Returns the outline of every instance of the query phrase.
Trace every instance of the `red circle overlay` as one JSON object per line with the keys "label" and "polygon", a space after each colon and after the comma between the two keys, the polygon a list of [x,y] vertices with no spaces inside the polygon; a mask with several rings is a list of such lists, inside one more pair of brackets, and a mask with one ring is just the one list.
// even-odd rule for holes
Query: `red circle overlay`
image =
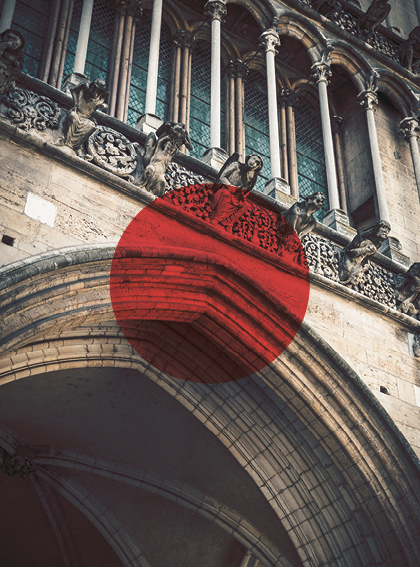
{"label": "red circle overlay", "polygon": [[[289,258],[266,250],[225,230],[222,226],[206,222],[172,204],[185,191],[192,192],[190,187],[173,190],[170,204],[167,194],[145,207],[130,223],[120,239],[113,258],[110,278],[111,300],[116,319],[125,337],[139,355],[156,368],[177,379],[210,384],[224,383],[246,377],[262,369],[275,360],[293,340],[304,318],[309,297],[309,272],[306,261],[300,266]],[[300,257],[304,258],[303,246],[298,239]],[[287,224],[289,233],[296,235],[291,226]]]}

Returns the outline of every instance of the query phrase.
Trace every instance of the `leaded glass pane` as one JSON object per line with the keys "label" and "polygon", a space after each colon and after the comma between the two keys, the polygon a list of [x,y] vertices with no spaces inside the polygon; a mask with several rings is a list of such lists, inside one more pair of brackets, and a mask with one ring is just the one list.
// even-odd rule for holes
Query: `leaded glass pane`
{"label": "leaded glass pane", "polygon": [[211,86],[211,48],[209,44],[203,41],[199,41],[195,44],[192,55],[191,78],[190,119],[189,132],[193,147],[191,155],[201,160],[204,153],[210,146],[210,108]]}
{"label": "leaded glass pane", "polygon": [[85,69],[85,75],[91,80],[98,78],[106,81],[108,77],[111,57],[113,38],[115,26],[115,2],[111,0],[95,0],[90,31],[87,55]]}
{"label": "leaded glass pane", "polygon": [[18,0],[16,6],[13,18],[12,28],[21,32],[24,38],[25,42],[23,49],[23,71],[32,76],[36,76],[42,53],[44,38],[46,34],[51,6],[51,0]]}
{"label": "leaded glass pane", "polygon": [[245,134],[245,146],[247,155],[252,153],[261,156],[264,162],[263,168],[255,186],[256,189],[263,191],[265,183],[270,179],[270,151],[267,92],[266,78],[262,74],[255,70],[250,70],[244,84],[245,101],[244,110]]}
{"label": "leaded glass pane", "polygon": [[83,0],[75,0],[74,5],[72,19],[70,27],[65,63],[64,67],[63,80],[64,82],[64,78],[73,72],[76,48],[77,44],[78,35],[80,24],[83,5]]}
{"label": "leaded glass pane", "polygon": [[304,98],[300,98],[294,109],[295,115],[297,160],[298,170],[299,194],[302,197],[320,191],[325,194],[325,206],[313,215],[320,222],[321,222],[329,208],[328,201],[326,173],[322,136],[321,120],[318,113]]}

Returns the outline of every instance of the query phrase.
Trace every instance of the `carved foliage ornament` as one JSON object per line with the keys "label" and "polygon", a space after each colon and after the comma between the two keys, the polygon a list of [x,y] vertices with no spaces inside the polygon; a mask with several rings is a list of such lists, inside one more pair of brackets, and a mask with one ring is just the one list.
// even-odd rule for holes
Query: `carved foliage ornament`
{"label": "carved foliage ornament", "polygon": [[19,455],[12,456],[7,453],[3,450],[3,462],[0,466],[0,470],[4,473],[10,476],[18,475],[24,478],[36,472],[36,466],[33,460],[28,457],[23,456]]}
{"label": "carved foliage ornament", "polygon": [[7,108],[6,115],[15,124],[24,131],[34,127],[38,130],[45,130],[47,127],[51,129],[56,129],[58,125],[60,110],[57,104],[46,97],[37,94],[31,91],[21,89],[17,89],[7,95],[3,101]]}
{"label": "carved foliage ornament", "polygon": [[88,153],[85,157],[88,161],[92,161],[97,165],[112,173],[126,178],[133,183],[133,174],[137,166],[138,147],[138,143],[132,143],[124,136],[118,132],[110,128],[103,126],[98,126],[94,133],[88,138],[87,147]]}

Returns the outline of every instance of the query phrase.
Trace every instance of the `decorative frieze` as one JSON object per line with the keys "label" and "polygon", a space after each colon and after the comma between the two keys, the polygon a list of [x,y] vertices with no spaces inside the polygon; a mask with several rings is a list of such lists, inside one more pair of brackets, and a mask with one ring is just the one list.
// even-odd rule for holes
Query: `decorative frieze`
{"label": "decorative frieze", "polygon": [[5,112],[5,116],[10,119],[13,124],[24,130],[28,130],[34,128],[41,131],[47,128],[53,129],[57,129],[59,121],[60,109],[57,104],[48,98],[37,94],[31,91],[18,88],[7,95],[1,102],[8,108]]}

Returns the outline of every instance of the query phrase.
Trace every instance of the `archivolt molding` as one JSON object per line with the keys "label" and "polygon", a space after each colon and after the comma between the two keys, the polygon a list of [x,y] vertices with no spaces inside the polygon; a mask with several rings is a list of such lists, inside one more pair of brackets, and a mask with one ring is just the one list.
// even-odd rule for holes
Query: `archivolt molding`
{"label": "archivolt molding", "polygon": [[[92,337],[92,343],[78,339],[76,328],[81,325],[98,325],[98,321],[109,321],[112,314],[106,283],[111,256],[109,247],[98,250],[99,262],[91,249],[89,263],[87,251],[79,252],[84,263],[82,278],[76,279],[77,265],[71,255],[64,253],[55,260],[45,258],[31,271],[39,274],[28,293],[23,266],[9,276],[15,283],[11,292],[17,300],[29,300],[19,318],[30,321],[37,333],[37,342],[46,334],[61,333],[60,340],[69,332],[70,336],[60,350],[51,340],[50,360],[44,344],[34,342],[27,350],[22,341],[20,352],[3,361],[3,380],[29,374],[62,368],[61,362],[72,367],[94,365],[124,366],[138,369],[176,398],[214,432],[255,480],[285,525],[303,561],[310,558],[316,564],[322,561],[334,566],[340,561],[349,566],[378,564],[394,556],[387,546],[387,535],[392,532],[400,546],[397,553],[404,553],[406,564],[417,565],[419,553],[418,530],[420,482],[419,472],[406,446],[372,395],[340,357],[307,326],[303,325],[295,340],[276,362],[251,378],[212,387],[173,379],[146,364],[121,337]],[[55,315],[51,305],[51,273],[57,264],[70,266],[63,275],[69,279],[57,303],[64,312],[59,323],[51,325]],[[34,285],[42,289],[42,304],[51,309],[49,321],[38,329],[40,306],[34,295]],[[331,520],[326,505],[324,482],[328,495],[328,505],[334,513],[345,517],[346,538]],[[351,554],[343,561],[343,549],[349,550],[355,548],[358,561]],[[313,478],[314,471],[318,471],[322,478]],[[53,276],[63,277],[59,270]],[[73,301],[78,290],[78,302]]]}
{"label": "archivolt molding", "polygon": [[378,75],[378,91],[383,93],[390,98],[390,99],[399,111],[402,117],[417,116],[419,112],[420,97],[420,93],[415,93],[404,80],[403,80],[394,72],[387,69],[379,68],[375,70]]}

